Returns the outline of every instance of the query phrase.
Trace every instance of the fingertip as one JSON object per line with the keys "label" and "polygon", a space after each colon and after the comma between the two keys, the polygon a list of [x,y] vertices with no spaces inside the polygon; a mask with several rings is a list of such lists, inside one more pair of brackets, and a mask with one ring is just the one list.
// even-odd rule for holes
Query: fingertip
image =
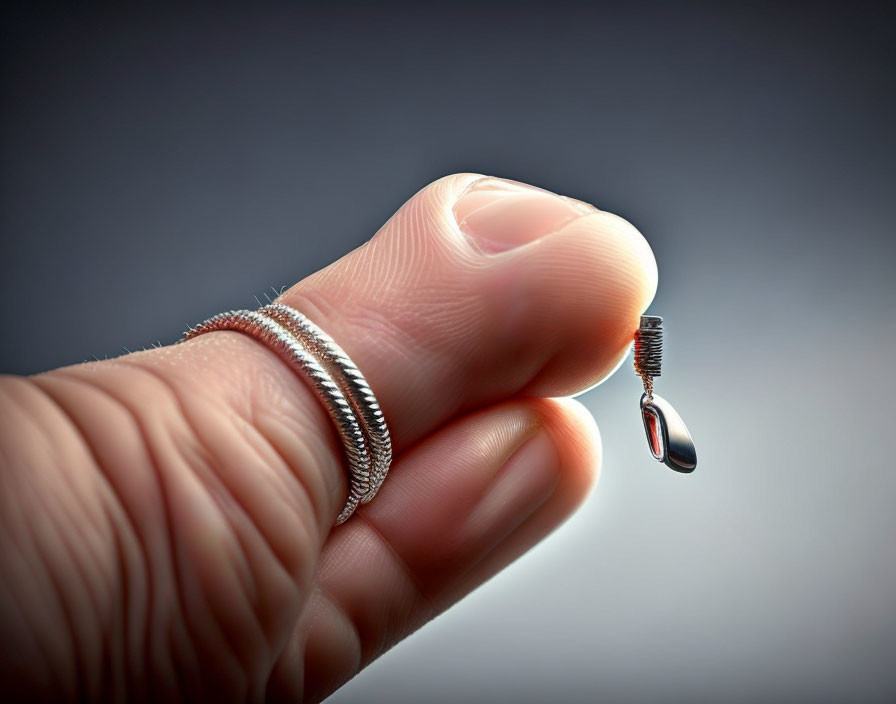
{"label": "fingertip", "polygon": [[658,267],[655,256],[647,239],[634,225],[624,218],[615,214],[607,212],[603,216],[614,223],[613,231],[618,234],[628,252],[629,265],[636,280],[640,282],[639,292],[640,296],[636,302],[635,309],[639,315],[645,311],[652,301],[658,288]]}
{"label": "fingertip", "polygon": [[[658,279],[657,265],[649,244],[634,226],[617,216],[599,210],[578,218],[544,239],[543,247],[526,253],[525,262],[512,268],[511,274],[527,278],[528,290],[539,292],[529,303],[538,312],[530,316],[532,334],[549,352],[548,360],[525,388],[525,393],[547,397],[568,396],[599,384],[613,373],[627,354],[639,324],[639,318],[654,296]],[[536,328],[545,327],[542,321],[550,321],[551,336],[547,337]]]}
{"label": "fingertip", "polygon": [[544,428],[554,444],[560,458],[558,465],[561,475],[557,490],[563,496],[560,503],[567,505],[567,511],[572,511],[591,493],[599,478],[602,460],[602,443],[598,426],[591,412],[579,400],[564,398],[537,399],[537,412]]}
{"label": "fingertip", "polygon": [[605,211],[596,211],[570,223],[564,231],[580,236],[583,246],[589,243],[598,249],[602,261],[614,264],[609,272],[623,285],[626,296],[624,312],[641,314],[653,299],[658,285],[658,267],[652,249],[643,234],[629,221],[613,213]]}
{"label": "fingertip", "polygon": [[634,226],[618,216],[595,210],[592,206],[520,183],[474,173],[458,173],[434,181],[409,200],[368,244],[293,287],[279,299],[301,311],[330,334],[364,372],[386,415],[397,453],[402,451],[461,413],[520,394],[549,397],[571,395],[598,383],[615,371],[631,344],[640,316],[657,290],[657,266],[650,247]]}

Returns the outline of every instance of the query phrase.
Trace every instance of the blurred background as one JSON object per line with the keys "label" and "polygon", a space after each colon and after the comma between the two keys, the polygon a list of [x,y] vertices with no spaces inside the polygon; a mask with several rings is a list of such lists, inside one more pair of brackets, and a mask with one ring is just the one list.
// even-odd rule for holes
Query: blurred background
{"label": "blurred background", "polygon": [[185,326],[226,308],[252,306],[271,286],[288,285],[366,241],[403,201],[428,182],[453,171],[475,171],[517,179],[595,203],[630,219],[650,239],[660,266],[660,289],[651,311],[666,316],[667,356],[658,391],[675,404],[695,434],[701,464],[692,476],[675,475],[649,459],[637,406],[640,386],[628,367],[582,397],[601,425],[605,455],[601,485],[579,513],[537,549],[388,654],[332,697],[331,702],[504,701],[607,702],[892,701],[896,698],[896,481],[892,416],[896,237],[896,15],[893,4],[565,3],[546,4],[261,6],[155,10],[7,4],[3,12],[0,286],[0,372],[28,373],[176,339]]}

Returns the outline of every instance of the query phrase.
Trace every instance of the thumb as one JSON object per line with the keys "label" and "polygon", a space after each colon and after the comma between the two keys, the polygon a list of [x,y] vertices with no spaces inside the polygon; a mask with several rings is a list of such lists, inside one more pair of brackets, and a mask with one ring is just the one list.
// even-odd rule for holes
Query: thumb
{"label": "thumb", "polygon": [[[4,408],[15,409],[15,422],[2,430],[4,526],[21,548],[3,559],[15,615],[4,605],[3,625],[20,647],[12,661],[65,695],[91,697],[109,687],[120,694],[141,686],[160,696],[219,688],[233,696],[259,696],[318,579],[318,557],[347,494],[342,458],[332,423],[306,384],[269,349],[240,333],[218,331],[180,345],[54,371],[29,380],[7,379],[2,386]],[[280,299],[304,313],[334,338],[364,372],[383,408],[398,456],[467,412],[519,396],[570,394],[594,384],[616,368],[656,287],[656,268],[648,245],[631,224],[582,203],[514,182],[463,174],[439,180],[418,193],[364,246],[293,287]],[[526,539],[531,544],[562,519],[560,515]]]}

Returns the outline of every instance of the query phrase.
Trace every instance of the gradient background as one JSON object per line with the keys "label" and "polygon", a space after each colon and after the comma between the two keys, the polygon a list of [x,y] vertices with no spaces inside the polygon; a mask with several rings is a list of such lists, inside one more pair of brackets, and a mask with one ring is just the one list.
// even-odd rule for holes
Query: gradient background
{"label": "gradient background", "polygon": [[563,4],[305,9],[287,8],[150,10],[7,8],[3,24],[2,195],[2,372],[27,373],[176,338],[184,327],[224,308],[254,306],[253,295],[299,279],[365,241],[408,196],[439,175],[466,169],[514,178],[587,200],[627,217],[645,233],[657,255],[662,278],[653,311],[666,316],[668,354],[660,390],[685,416],[698,443],[700,466],[693,476],[674,475],[649,459],[637,406],[640,385],[627,368],[582,398],[601,424],[606,459],[600,487],[581,512],[543,544],[444,616],[390,652],[332,698],[332,702],[503,701],[892,701],[896,696],[896,537],[893,395],[896,185],[896,30],[893,5]]}

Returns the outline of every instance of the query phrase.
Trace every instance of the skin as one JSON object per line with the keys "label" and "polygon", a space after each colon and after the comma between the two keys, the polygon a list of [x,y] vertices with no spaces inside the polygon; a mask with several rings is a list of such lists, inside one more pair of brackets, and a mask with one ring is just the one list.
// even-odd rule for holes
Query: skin
{"label": "skin", "polygon": [[266,347],[236,332],[211,333],[188,343],[50,371],[34,377],[0,379],[0,532],[0,694],[8,698],[154,700],[321,700],[394,644],[463,597],[555,529],[585,499],[599,472],[600,442],[592,417],[576,401],[553,399],[589,388],[615,371],[658,282],[655,261],[645,240],[627,221],[573,200],[502,180],[461,173],[438,180],[412,197],[367,244],[297,284],[279,299],[307,314],[344,347],[376,391],[392,433],[396,460],[379,496],[338,529],[332,526],[347,492],[341,452],[331,421],[303,381]]}

